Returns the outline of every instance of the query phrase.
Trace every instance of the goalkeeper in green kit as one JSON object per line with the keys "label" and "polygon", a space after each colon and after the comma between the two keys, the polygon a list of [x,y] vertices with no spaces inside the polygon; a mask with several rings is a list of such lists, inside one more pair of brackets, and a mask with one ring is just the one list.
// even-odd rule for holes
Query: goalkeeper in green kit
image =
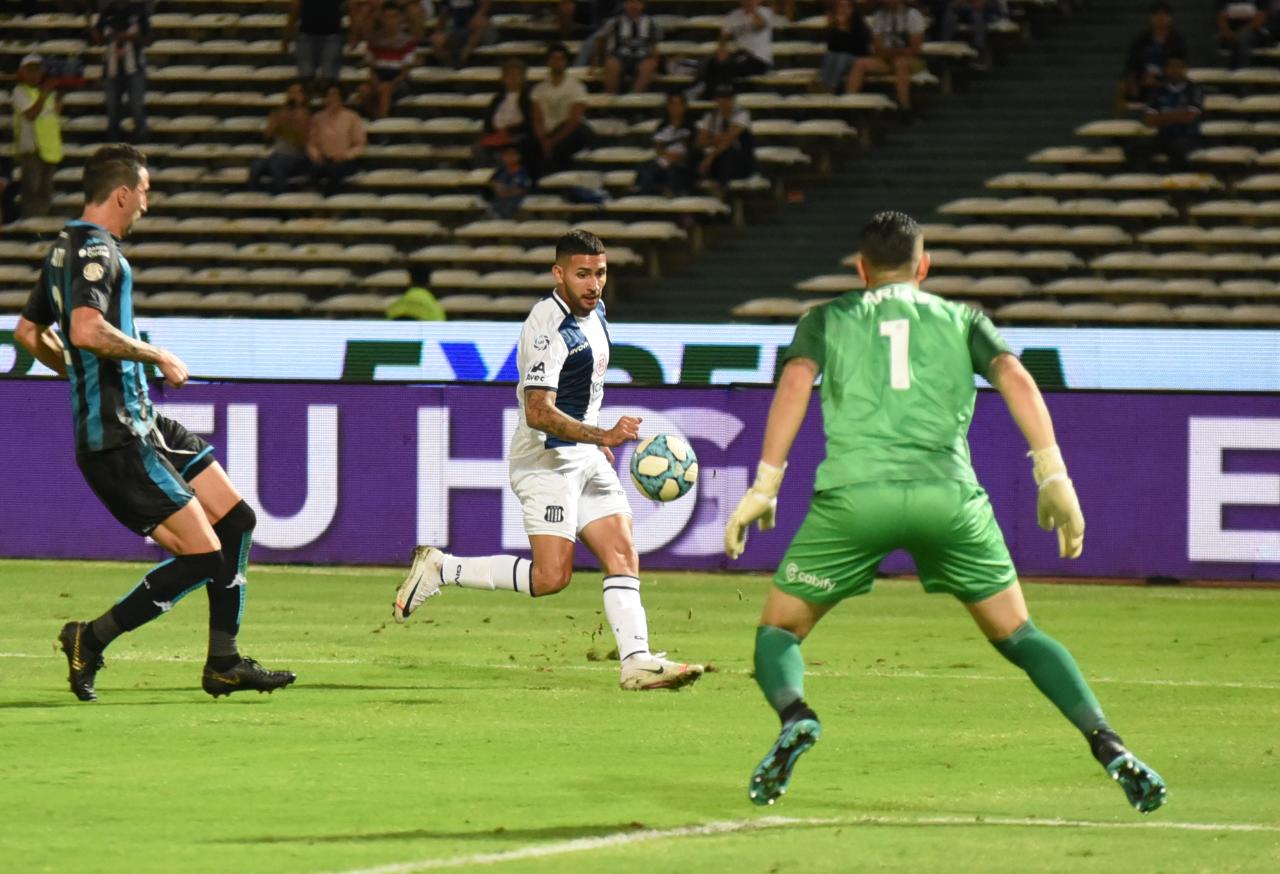
{"label": "goalkeeper in green kit", "polygon": [[817,470],[813,502],[776,572],[756,633],[755,679],[783,722],[779,737],[752,775],[748,793],[754,804],[770,804],[785,792],[796,760],[818,740],[822,727],[804,698],[801,643],[825,613],[842,600],[870,591],[878,564],[895,548],[912,554],[925,591],[949,593],[961,601],[996,649],[1019,668],[1085,737],[1095,758],[1120,785],[1132,806],[1146,814],[1167,800],[1163,778],[1129,752],[1111,727],[1068,650],[1031,622],[1013,564],[989,502],[971,466],[966,436],[975,405],[974,373],[985,377],[1001,394],[1031,449],[1041,528],[1057,530],[1061,556],[1078,558],[1083,548],[1084,519],[1055,438],[1051,419],[1036,384],[984,314],[920,290],[929,266],[919,225],[903,213],[882,212],[863,228],[857,268],[867,287],[810,310],[799,322],[770,407],[757,478],[727,523],[724,546],[730,558],[741,556],[750,524],[771,529],[787,456],[801,424],[818,374],[827,452]]}

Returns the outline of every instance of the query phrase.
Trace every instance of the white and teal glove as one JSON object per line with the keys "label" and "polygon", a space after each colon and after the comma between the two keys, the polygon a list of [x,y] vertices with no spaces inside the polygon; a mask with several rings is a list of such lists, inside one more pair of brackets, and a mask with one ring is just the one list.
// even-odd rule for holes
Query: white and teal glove
{"label": "white and teal glove", "polygon": [[727,523],[724,537],[725,551],[729,558],[737,559],[745,549],[747,530],[754,521],[761,532],[773,528],[776,520],[777,496],[786,467],[775,467],[762,461],[758,465],[755,481],[740,501]]}
{"label": "white and teal glove", "polygon": [[1085,525],[1079,501],[1058,446],[1055,445],[1028,453],[1033,461],[1033,474],[1038,487],[1037,508],[1038,524],[1046,531],[1057,530],[1060,554],[1064,558],[1077,558],[1082,554]]}

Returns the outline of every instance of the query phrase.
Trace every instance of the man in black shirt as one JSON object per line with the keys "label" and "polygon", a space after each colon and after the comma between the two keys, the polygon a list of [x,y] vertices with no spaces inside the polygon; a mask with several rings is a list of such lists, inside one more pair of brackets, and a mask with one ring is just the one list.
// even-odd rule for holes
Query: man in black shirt
{"label": "man in black shirt", "polygon": [[1160,0],[1151,7],[1151,27],[1133,38],[1128,49],[1122,78],[1119,89],[1118,100],[1122,112],[1126,111],[1130,104],[1142,101],[1148,92],[1153,90],[1163,82],[1163,71],[1170,57],[1188,58],[1188,51],[1185,39],[1173,28],[1172,9],[1170,3]]}
{"label": "man in black shirt", "polygon": [[235,489],[204,440],[157,412],[149,401],[145,367],[154,364],[169,384],[179,388],[188,378],[187,368],[175,354],[140,340],[133,317],[133,270],[118,246],[146,210],[149,176],[142,152],[122,144],[98,148],[83,168],[86,204],[81,218],[67,223],[45,258],[39,280],[20,316],[14,336],[30,353],[70,382],[77,463],[91,489],[120,522],[140,536],[149,536],[176,557],[152,568],[132,591],[93,622],[68,622],[57,637],[68,660],[70,689],[80,700],[95,701],[94,677],[103,664],[102,652],[116,637],[162,615],[190,591],[205,585],[210,605],[209,651],[201,682],[204,690],[215,697],[241,690],[272,691],[295,681],[294,673],[269,671],[239,654],[236,642],[245,595],[245,569],[256,515]]}

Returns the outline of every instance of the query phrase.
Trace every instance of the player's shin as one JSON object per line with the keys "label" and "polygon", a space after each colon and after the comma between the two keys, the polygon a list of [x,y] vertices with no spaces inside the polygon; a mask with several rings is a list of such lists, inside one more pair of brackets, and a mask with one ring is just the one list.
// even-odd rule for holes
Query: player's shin
{"label": "player's shin", "polygon": [[508,555],[498,555],[478,557],[462,557],[445,555],[441,572],[442,584],[491,591],[505,590],[531,595],[531,561]]}
{"label": "player's shin", "polygon": [[784,725],[802,718],[816,718],[804,700],[804,661],[800,649],[800,639],[790,631],[770,625],[762,625],[757,628],[754,658],[754,673],[757,684],[770,704],[778,714]]}
{"label": "player's shin", "polygon": [[246,502],[240,501],[212,527],[221,544],[221,564],[219,573],[206,588],[209,601],[209,635],[208,664],[218,670],[225,670],[240,662],[237,639],[247,593],[247,565],[253,531],[256,526],[256,514]]}
{"label": "player's shin", "polygon": [[629,575],[607,575],[603,581],[603,599],[606,616],[614,633],[620,661],[636,655],[646,655],[650,653],[646,615],[640,596],[640,579]]}
{"label": "player's shin", "polygon": [[189,592],[205,584],[219,573],[221,562],[220,552],[207,553],[178,556],[152,568],[135,587],[108,611],[91,623],[89,645],[100,650],[121,634],[135,629],[168,611]]}
{"label": "player's shin", "polygon": [[1109,728],[1100,706],[1070,653],[1062,644],[1041,631],[1029,619],[1008,637],[992,643],[996,649],[1008,660],[1026,672],[1038,689],[1088,738],[1096,731]]}

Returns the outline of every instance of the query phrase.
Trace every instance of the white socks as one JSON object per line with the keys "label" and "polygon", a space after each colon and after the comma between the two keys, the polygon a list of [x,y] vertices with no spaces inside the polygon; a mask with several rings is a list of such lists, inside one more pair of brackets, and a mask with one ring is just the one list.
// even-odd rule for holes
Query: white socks
{"label": "white socks", "polygon": [[646,615],[639,595],[640,581],[637,577],[625,575],[609,575],[603,579],[603,599],[606,616],[614,632],[621,662],[633,654],[649,654],[649,645]]}
{"label": "white socks", "polygon": [[509,590],[530,595],[531,561],[508,555],[498,555],[482,557],[460,557],[446,555],[443,562],[442,575],[444,584],[484,590]]}

